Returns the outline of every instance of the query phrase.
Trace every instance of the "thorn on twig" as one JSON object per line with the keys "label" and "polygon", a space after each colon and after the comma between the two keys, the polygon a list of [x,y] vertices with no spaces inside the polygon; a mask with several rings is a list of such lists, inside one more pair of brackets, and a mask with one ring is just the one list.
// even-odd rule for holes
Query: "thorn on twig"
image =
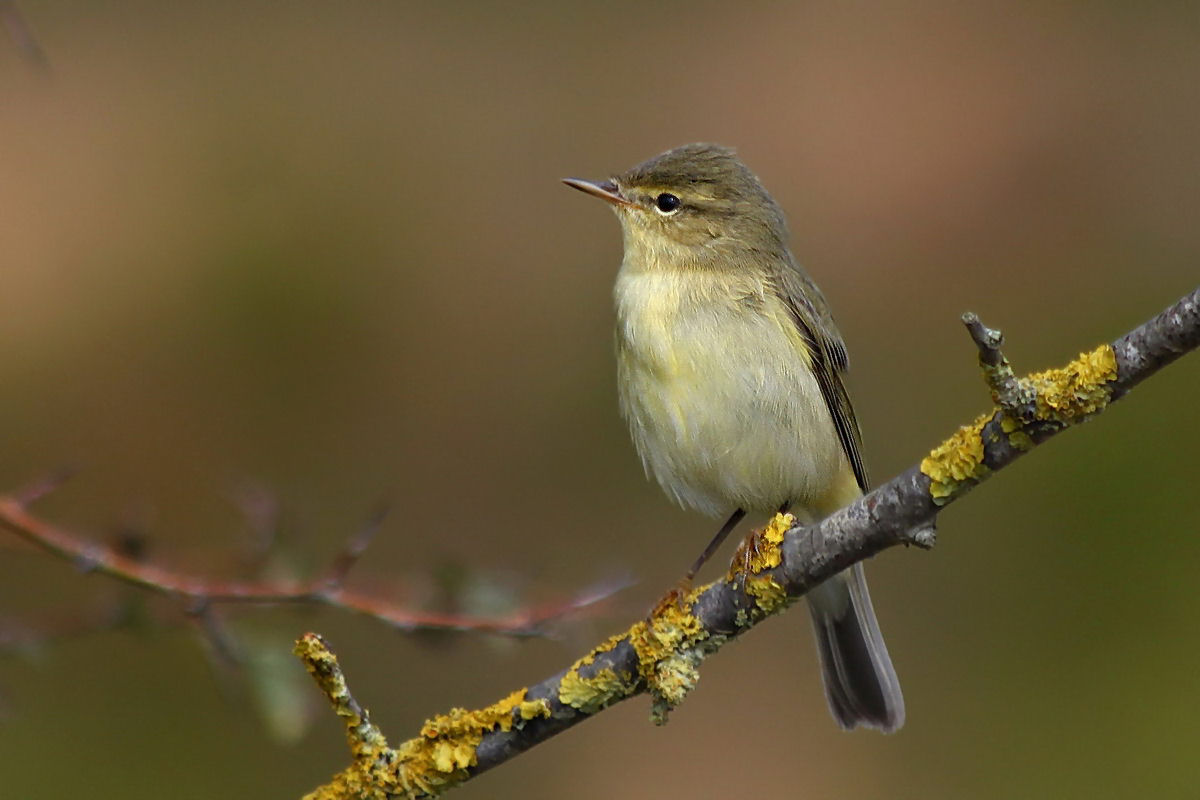
{"label": "thorn on twig", "polygon": [[381,504],[358,531],[352,536],[330,566],[321,582],[327,588],[331,589],[340,587],[349,571],[358,561],[380,529],[390,510],[389,505]]}
{"label": "thorn on twig", "polygon": [[979,361],[994,402],[1012,416],[1023,421],[1031,419],[1034,412],[1031,394],[1016,376],[1001,349],[1005,339],[1001,331],[986,327],[974,312],[966,312],[961,319],[979,350]]}
{"label": "thorn on twig", "polygon": [[986,327],[975,313],[967,312],[962,315],[962,321],[978,348],[981,361],[990,366],[997,366],[1006,361],[1000,349],[1004,342],[1003,332]]}
{"label": "thorn on twig", "polygon": [[248,523],[253,539],[251,559],[257,567],[277,540],[280,529],[280,504],[275,494],[264,486],[252,481],[241,481],[230,490],[231,500]]}
{"label": "thorn on twig", "polygon": [[238,641],[212,606],[206,602],[197,602],[193,607],[195,611],[189,610],[189,614],[195,620],[197,627],[213,658],[223,668],[232,670],[241,666],[244,660]]}
{"label": "thorn on twig", "polygon": [[53,470],[41,478],[11,493],[10,497],[14,500],[24,509],[54,491],[79,472],[78,467],[73,465],[64,465]]}

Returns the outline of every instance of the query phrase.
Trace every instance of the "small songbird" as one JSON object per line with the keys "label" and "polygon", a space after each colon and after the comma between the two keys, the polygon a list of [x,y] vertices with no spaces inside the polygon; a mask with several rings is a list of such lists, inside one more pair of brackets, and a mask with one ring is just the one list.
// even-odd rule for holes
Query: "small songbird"
{"label": "small songbird", "polygon": [[[621,409],[645,468],[676,502],[712,515],[731,515],[688,578],[747,512],[766,515],[789,507],[802,521],[816,521],[853,501],[869,488],[861,453],[860,433],[842,375],[847,366],[846,350],[825,298],[790,252],[783,213],[756,177],[727,147],[692,143],[664,153],[602,183],[568,178],[564,183],[610,202],[623,229],[624,255],[616,283],[618,385]],[[890,733],[903,725],[905,709],[901,691],[872,606],[861,562],[808,592],[830,710],[841,727],[870,726]]]}

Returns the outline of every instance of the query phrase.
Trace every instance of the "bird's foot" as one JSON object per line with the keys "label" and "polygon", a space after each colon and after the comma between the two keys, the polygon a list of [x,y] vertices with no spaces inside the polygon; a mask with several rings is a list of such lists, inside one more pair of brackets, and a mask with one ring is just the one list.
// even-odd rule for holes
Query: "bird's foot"
{"label": "bird's foot", "polygon": [[756,528],[751,530],[740,543],[731,561],[727,580],[736,584],[739,591],[744,591],[747,577],[755,573],[754,566],[762,560],[761,556],[763,549],[763,529]]}
{"label": "bird's foot", "polygon": [[759,574],[765,570],[779,566],[781,559],[780,547],[785,533],[796,521],[792,515],[780,512],[764,527],[751,530],[739,545],[731,562],[727,580],[731,582],[736,582],[739,589],[744,589],[747,577]]}
{"label": "bird's foot", "polygon": [[693,588],[693,579],[689,577],[684,577],[657,602],[647,616],[647,621],[660,616],[665,612],[676,610],[685,611],[690,607],[689,597]]}

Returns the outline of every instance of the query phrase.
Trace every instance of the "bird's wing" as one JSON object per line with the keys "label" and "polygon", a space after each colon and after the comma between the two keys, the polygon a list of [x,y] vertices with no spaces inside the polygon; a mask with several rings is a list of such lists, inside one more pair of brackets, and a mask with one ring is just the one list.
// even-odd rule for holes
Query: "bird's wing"
{"label": "bird's wing", "polygon": [[846,349],[824,296],[802,268],[792,263],[780,263],[774,271],[772,285],[791,312],[794,321],[809,347],[813,369],[844,451],[853,470],[859,487],[865,492],[869,489],[869,480],[861,452],[861,432],[843,378],[848,362]]}

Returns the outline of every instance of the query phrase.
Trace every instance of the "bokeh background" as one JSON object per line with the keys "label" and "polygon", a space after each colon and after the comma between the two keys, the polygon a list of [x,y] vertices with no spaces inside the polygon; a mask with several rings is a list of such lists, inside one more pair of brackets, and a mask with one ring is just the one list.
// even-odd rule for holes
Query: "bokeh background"
{"label": "bokeh background", "polygon": [[[795,248],[831,299],[853,356],[852,382],[874,476],[891,477],[988,404],[959,315],[969,308],[1009,333],[1008,354],[1022,370],[1050,366],[1126,331],[1194,287],[1200,272],[1200,16],[1190,3],[1075,3],[537,4],[28,2],[20,6],[53,62],[44,76],[5,38],[0,53],[0,485],[12,488],[65,463],[83,471],[38,511],[88,537],[138,531],[157,562],[225,576],[254,535],[233,498],[252,486],[283,508],[274,569],[304,575],[328,559],[382,500],[394,508],[355,584],[418,606],[492,609],[555,598],[628,571],[639,580],[598,613],[561,624],[558,639],[513,643],[480,636],[406,636],[337,612],[243,611],[230,623],[255,661],[259,691],[218,667],[173,609],[149,602],[118,632],[72,633],[73,624],[129,593],[5,541],[0,552],[3,625],[28,636],[0,654],[0,761],[6,797],[297,797],[345,765],[340,728],[286,654],[292,636],[316,628],[336,645],[356,692],[395,741],[450,706],[483,704],[552,673],[644,612],[707,541],[714,523],[672,507],[644,477],[615,409],[610,294],[621,245],[609,210],[557,183],[561,176],[603,177],[674,145],[704,139],[735,145],[788,212]],[[1030,456],[945,513],[936,551],[889,551],[870,564],[874,596],[908,700],[908,725],[896,736],[838,732],[826,712],[804,612],[762,626],[706,664],[700,686],[663,730],[649,725],[645,698],[623,704],[458,790],[461,797],[770,796],[840,797],[1193,796],[1200,774],[1200,648],[1196,479],[1200,361],[1184,359],[1097,420]]]}

